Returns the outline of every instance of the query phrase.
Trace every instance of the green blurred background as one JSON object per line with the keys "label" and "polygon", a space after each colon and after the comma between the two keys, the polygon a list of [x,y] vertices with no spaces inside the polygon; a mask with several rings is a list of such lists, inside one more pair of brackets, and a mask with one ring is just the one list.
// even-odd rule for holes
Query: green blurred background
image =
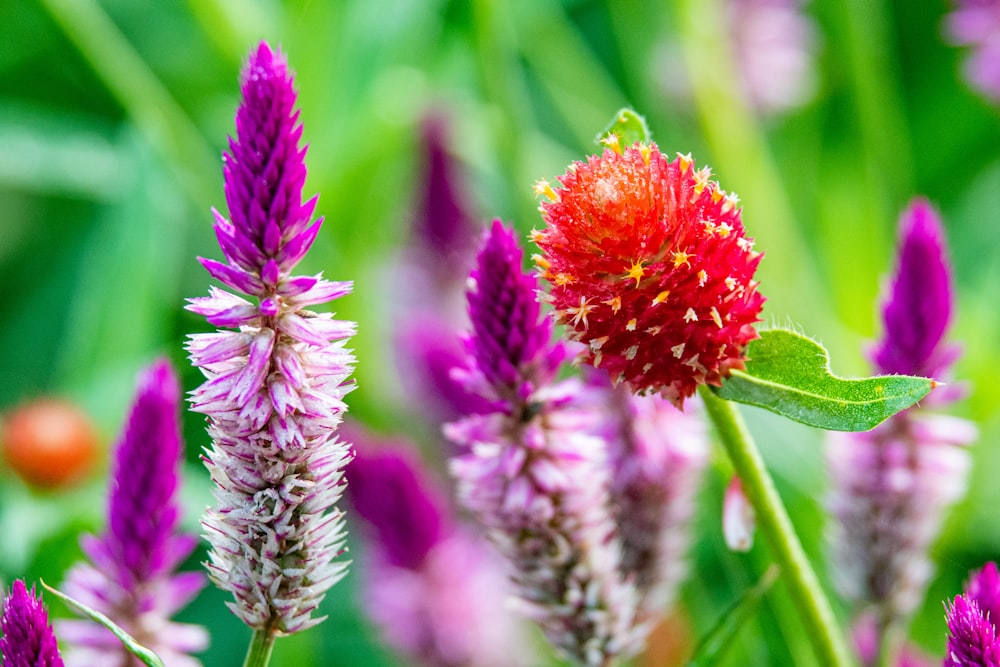
{"label": "green blurred background", "polygon": [[[525,233],[538,223],[533,182],[559,175],[570,161],[595,151],[594,138],[622,105],[641,111],[664,151],[690,152],[743,201],[745,224],[765,254],[760,274],[768,321],[796,324],[828,345],[839,374],[866,374],[863,345],[879,334],[876,301],[891,263],[897,216],[912,196],[923,193],[940,209],[950,238],[959,300],[953,337],[966,347],[955,373],[972,391],[954,410],[982,425],[968,499],[956,508],[933,552],[940,569],[912,633],[918,642],[939,656],[944,644],[942,599],[957,592],[969,569],[1000,555],[1000,442],[1000,389],[992,379],[1000,340],[998,220],[1000,192],[998,109],[969,89],[958,73],[965,52],[944,42],[941,21],[951,6],[941,0],[815,0],[804,7],[813,24],[810,93],[795,108],[765,115],[745,104],[724,0],[642,1],[362,0],[3,0],[0,5],[0,353],[0,410],[41,395],[65,395],[85,407],[108,445],[121,425],[138,370],[159,354],[170,356],[191,391],[201,376],[189,368],[182,349],[185,334],[207,330],[204,321],[182,310],[184,298],[203,295],[211,282],[194,257],[219,257],[211,229],[211,206],[224,209],[220,155],[232,130],[241,62],[261,38],[284,49],[297,76],[309,171],[306,193],[321,192],[318,212],[328,220],[303,269],[356,283],[355,293],[337,302],[338,315],[357,321],[358,389],[348,397],[351,414],[382,433],[407,432],[418,417],[401,395],[387,346],[394,321],[392,269],[419,200],[422,174],[421,122],[432,110],[449,118],[449,144],[477,221],[501,217]],[[64,568],[78,558],[77,533],[103,525],[104,463],[85,484],[60,493],[31,491],[5,469],[0,475],[0,578],[61,580]],[[726,463],[718,456],[699,508],[693,575],[682,596],[694,633],[702,633],[769,561],[762,544],[746,556],[726,553],[717,528]],[[802,536],[824,578],[822,491],[825,485],[820,433],[746,410]],[[354,575],[327,595],[324,625],[278,644],[272,665],[395,665],[359,611]],[[812,657],[780,583],[731,653],[728,664],[811,664]],[[205,664],[239,665],[250,633],[223,608],[225,596],[210,587],[181,618],[209,625],[214,639]],[[199,451],[208,444],[201,417],[185,416],[187,528],[194,530],[211,493]],[[352,543],[354,562],[364,561],[363,549]]]}

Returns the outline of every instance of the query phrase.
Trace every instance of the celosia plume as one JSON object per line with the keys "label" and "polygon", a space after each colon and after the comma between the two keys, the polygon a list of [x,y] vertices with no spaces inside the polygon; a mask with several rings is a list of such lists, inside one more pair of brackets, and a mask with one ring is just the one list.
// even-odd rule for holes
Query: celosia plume
{"label": "celosia plume", "polygon": [[469,367],[464,369],[465,383],[493,403],[493,411],[447,425],[445,433],[468,453],[452,461],[460,499],[486,528],[489,538],[510,564],[511,577],[523,612],[538,623],[554,646],[576,663],[595,667],[608,665],[637,651],[645,629],[635,628],[636,591],[620,574],[621,550],[609,505],[609,469],[604,441],[593,435],[600,415],[581,399],[582,386],[574,379],[555,384],[555,375],[564,356],[562,345],[550,345],[551,325],[542,315],[535,296],[537,281],[521,269],[522,254],[512,233],[496,221],[485,240],[471,278],[468,297],[472,333],[468,342]]}
{"label": "celosia plume", "polygon": [[317,198],[301,203],[306,171],[292,77],[283,56],[261,42],[241,75],[243,99],[236,116],[237,135],[225,157],[224,176],[230,221],[216,212],[215,230],[226,261],[200,260],[210,274],[228,287],[251,297],[252,301],[212,287],[209,297],[192,299],[189,308],[223,331],[191,336],[188,346],[192,361],[208,378],[192,395],[192,409],[207,415],[213,447],[205,459],[215,485],[216,507],[208,511],[204,523],[211,546],[209,572],[216,584],[233,593],[232,611],[253,629],[272,634],[296,633],[321,621],[311,616],[329,588],[344,575],[347,564],[330,562],[344,550],[343,514],[334,507],[343,492],[342,472],[352,453],[334,434],[346,407],[342,400],[353,384],[348,380],[354,360],[343,342],[354,333],[354,324],[307,310],[307,306],[329,302],[350,292],[351,283],[326,281],[320,276],[294,276],[291,272],[314,242],[322,221],[311,219]]}
{"label": "celosia plume", "polygon": [[737,197],[721,190],[707,167],[697,171],[689,155],[668,161],[655,144],[637,144],[620,151],[615,143],[601,154],[573,164],[554,189],[544,182],[537,189],[549,199],[540,206],[547,227],[532,236],[545,255],[536,257],[541,275],[552,284],[549,296],[559,322],[569,327],[571,337],[587,344],[584,359],[637,391],[656,390],[678,406],[702,383],[719,384],[729,369],[743,367],[745,345],[758,335],[753,327],[764,302],[753,276],[761,257],[744,233]]}
{"label": "celosia plume", "polygon": [[63,667],[57,643],[48,619],[48,614],[40,598],[36,596],[34,585],[29,592],[22,580],[14,580],[11,590],[4,599],[2,617],[0,617],[0,654],[2,658],[2,667]]}
{"label": "celosia plume", "polygon": [[[965,493],[970,462],[965,447],[975,440],[978,429],[966,420],[930,412],[926,407],[915,407],[894,416],[871,431],[862,433],[832,433],[828,435],[827,457],[832,483],[828,505],[835,520],[829,532],[834,580],[841,594],[875,619],[876,646],[881,645],[881,637],[895,627],[904,627],[922,599],[934,568],[928,552],[941,527],[945,511]],[[901,216],[898,260],[883,309],[884,333],[873,354],[877,372],[927,375],[945,373],[956,356],[955,348],[942,342],[950,320],[953,297],[944,236],[935,212],[924,200],[917,199]]]}
{"label": "celosia plume", "polygon": [[901,216],[896,268],[882,312],[884,335],[871,354],[876,371],[883,374],[903,374],[927,377],[940,377],[956,359],[959,351],[957,346],[943,344],[944,336],[950,324],[954,297],[951,282],[951,270],[946,256],[944,234],[939,217],[926,199],[918,198],[911,203]]}
{"label": "celosia plume", "polygon": [[[80,541],[90,562],[77,564],[70,571],[62,589],[68,595],[109,617],[140,643],[156,652],[168,667],[192,667],[202,664],[186,654],[203,650],[208,644],[208,634],[203,627],[172,622],[170,618],[196,596],[206,582],[203,572],[175,573],[176,568],[197,546],[197,536],[177,532],[182,510],[178,498],[183,449],[178,418],[181,387],[168,361],[159,360],[143,372],[121,439],[117,446],[111,483],[106,532],[101,537],[87,536]],[[71,646],[65,655],[69,666],[140,664],[108,629],[90,620],[58,621],[60,637]]]}

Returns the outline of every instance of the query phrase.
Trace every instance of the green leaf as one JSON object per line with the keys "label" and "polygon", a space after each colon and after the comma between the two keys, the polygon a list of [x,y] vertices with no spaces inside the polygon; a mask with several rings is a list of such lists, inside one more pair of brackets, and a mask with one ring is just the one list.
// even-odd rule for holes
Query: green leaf
{"label": "green leaf", "polygon": [[687,667],[708,667],[718,664],[744,624],[753,614],[758,604],[777,579],[780,573],[778,566],[772,565],[762,576],[758,583],[744,593],[718,620],[709,632],[701,639]]}
{"label": "green leaf", "polygon": [[881,376],[864,379],[843,379],[831,374],[828,353],[820,344],[800,334],[783,328],[761,331],[761,337],[752,341],[747,348],[746,371],[733,371],[716,392],[721,398],[764,408],[804,424],[828,430],[849,431],[869,430],[894,414],[913,405],[928,394],[938,384],[931,379],[905,376]]}
{"label": "green leaf", "polygon": [[619,138],[619,144],[620,148],[631,146],[637,142],[648,143],[651,139],[649,130],[644,118],[633,110],[629,108],[623,108],[616,113],[614,118],[604,131],[599,134],[596,140],[598,144],[605,144],[608,137],[615,135]]}
{"label": "green leaf", "polygon": [[154,652],[138,643],[134,638],[103,614],[64,594],[50,586],[42,580],[41,585],[48,591],[71,607],[78,610],[91,619],[105,627],[117,637],[129,651],[148,667],[164,667],[164,663]]}

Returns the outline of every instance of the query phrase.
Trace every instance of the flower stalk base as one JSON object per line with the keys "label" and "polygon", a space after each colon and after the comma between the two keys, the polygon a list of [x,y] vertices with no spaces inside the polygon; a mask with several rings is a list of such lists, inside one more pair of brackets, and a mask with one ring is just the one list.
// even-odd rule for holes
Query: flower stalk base
{"label": "flower stalk base", "polygon": [[275,637],[274,633],[266,630],[255,630],[253,634],[246,658],[243,667],[266,667],[269,663],[275,641]]}
{"label": "flower stalk base", "polygon": [[830,605],[808,560],[761,456],[741,416],[733,404],[716,396],[711,389],[703,385],[699,390],[708,414],[756,512],[758,525],[770,545],[774,557],[781,569],[793,601],[799,611],[820,663],[832,667],[847,667],[853,664]]}

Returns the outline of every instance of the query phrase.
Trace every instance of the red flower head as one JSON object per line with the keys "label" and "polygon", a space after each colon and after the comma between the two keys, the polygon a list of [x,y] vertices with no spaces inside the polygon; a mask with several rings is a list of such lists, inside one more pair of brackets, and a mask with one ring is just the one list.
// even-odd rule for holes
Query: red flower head
{"label": "red flower head", "polygon": [[730,368],[743,368],[745,344],[758,336],[753,326],[765,301],[752,277],[761,257],[744,233],[737,196],[721,191],[707,167],[696,171],[690,155],[668,161],[655,144],[638,143],[620,152],[614,142],[601,156],[591,156],[586,163],[575,162],[561,178],[558,190],[541,181],[536,190],[549,198],[540,207],[548,228],[532,234],[545,256],[535,256],[541,275],[553,285],[549,297],[559,322],[570,328],[572,338],[590,345],[584,353],[586,362],[606,370],[616,382],[626,381],[635,392],[656,391],[679,406],[702,382],[718,385]]}

